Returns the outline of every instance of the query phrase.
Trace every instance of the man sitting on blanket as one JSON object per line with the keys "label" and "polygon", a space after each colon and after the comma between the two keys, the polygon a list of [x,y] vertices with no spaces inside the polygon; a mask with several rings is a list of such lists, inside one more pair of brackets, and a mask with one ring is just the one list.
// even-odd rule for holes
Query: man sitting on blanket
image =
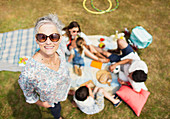
{"label": "man sitting on blanket", "polygon": [[106,55],[109,58],[111,62],[117,62],[115,63],[110,65],[110,67],[109,67],[111,72],[115,69],[117,65],[120,65],[121,67],[121,71],[119,73],[119,78],[118,80],[120,84],[127,84],[128,80],[135,91],[140,92],[141,89],[148,90],[144,83],[146,81],[147,77],[148,70],[147,66],[144,61],[141,60],[137,53],[133,51],[132,47],[124,40],[122,39],[118,39],[117,44],[118,42],[118,47],[121,49],[122,53],[122,55],[118,55],[109,53],[107,52],[103,52],[105,56]]}

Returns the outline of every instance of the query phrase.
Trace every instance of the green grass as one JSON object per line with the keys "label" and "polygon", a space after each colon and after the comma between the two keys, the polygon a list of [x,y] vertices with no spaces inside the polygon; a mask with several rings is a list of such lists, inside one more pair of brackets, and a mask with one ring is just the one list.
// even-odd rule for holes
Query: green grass
{"label": "green grass", "polygon": [[[169,23],[170,19],[169,14],[170,8],[169,10],[170,0],[121,0],[119,8],[115,12],[108,13],[101,15],[96,15],[86,12],[82,5],[83,0],[14,0],[0,0],[0,31],[1,33],[15,30],[29,28],[33,27],[36,20],[38,18],[49,13],[56,13],[64,24],[68,25],[71,21],[75,20],[79,22],[83,31],[88,35],[104,35],[109,36],[115,33],[115,30],[122,31],[126,27],[131,30],[133,28],[138,25],[143,26],[153,37],[153,41],[150,46],[140,51],[140,55],[141,59],[145,61],[149,68],[148,79],[146,82],[147,87],[151,93],[143,109],[139,118],[144,119],[168,119],[170,114],[170,108],[169,83],[169,63],[170,59],[169,55]],[[31,105],[26,103],[22,92],[18,84],[17,80],[20,73],[16,72],[0,71],[0,119],[47,119],[52,118],[50,112],[46,109],[33,104]],[[73,97],[69,97],[65,102],[61,102],[62,108],[62,115],[67,119],[119,119],[117,118],[125,119],[138,118],[130,108],[124,103],[120,105],[120,107],[116,108],[107,100],[105,100],[105,107],[103,111],[97,114],[93,115],[86,115],[76,108],[73,108],[70,101]],[[106,0],[94,0],[94,4],[97,8],[106,9],[109,5]],[[90,0],[87,0],[87,7],[92,10],[90,4]],[[112,0],[114,4],[116,2]]]}

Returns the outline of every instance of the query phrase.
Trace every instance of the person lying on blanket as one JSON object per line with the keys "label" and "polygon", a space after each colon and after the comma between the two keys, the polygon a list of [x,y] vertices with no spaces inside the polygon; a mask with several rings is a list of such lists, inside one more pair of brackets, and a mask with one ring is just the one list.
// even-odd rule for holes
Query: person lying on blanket
{"label": "person lying on blanket", "polygon": [[[98,48],[94,46],[93,46],[91,42],[83,32],[81,32],[80,25],[75,21],[72,22],[67,26],[63,28],[63,32],[64,30],[63,35],[64,33],[62,40],[68,43],[66,43],[67,45],[67,53],[69,49],[69,51],[75,46],[77,37],[81,37],[85,40],[86,44],[85,50],[85,54],[89,57],[95,60],[102,62],[108,62],[110,61],[106,58],[96,50]],[[98,49],[100,49],[99,47]]]}
{"label": "person lying on blanket", "polygon": [[130,83],[132,87],[136,92],[140,92],[142,90],[140,89],[148,90],[144,83],[147,79],[147,76],[148,70],[147,66],[145,62],[141,60],[137,53],[133,51],[132,47],[124,40],[120,39],[118,40],[118,44],[120,48],[121,50],[122,48],[122,55],[120,56],[118,56],[114,54],[112,54],[109,56],[110,60],[116,62],[116,63],[110,65],[110,71],[113,72],[113,71],[116,67],[116,66],[120,65],[119,77],[118,79],[119,83],[123,85],[124,83],[126,86],[127,82],[131,82]]}

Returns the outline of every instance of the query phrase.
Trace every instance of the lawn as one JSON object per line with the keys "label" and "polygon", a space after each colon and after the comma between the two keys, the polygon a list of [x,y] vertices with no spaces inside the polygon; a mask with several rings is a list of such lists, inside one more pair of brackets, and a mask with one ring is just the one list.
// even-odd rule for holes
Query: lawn
{"label": "lawn", "polygon": [[[108,36],[115,34],[115,30],[122,31],[126,28],[130,30],[136,26],[140,25],[144,27],[153,37],[153,41],[150,46],[144,49],[139,51],[140,56],[147,64],[149,69],[148,78],[146,84],[148,88],[151,93],[143,109],[139,118],[144,119],[168,119],[170,114],[170,105],[169,70],[169,60],[170,62],[169,50],[170,46],[169,41],[170,34],[169,33],[169,23],[170,19],[169,14],[169,10],[170,0],[123,0],[119,1],[120,5],[118,9],[112,12],[99,15],[95,15],[87,12],[82,6],[83,0],[0,0],[0,33],[21,29],[25,29],[33,27],[36,19],[49,13],[56,13],[62,22],[67,25],[74,20],[79,21],[82,31],[88,35],[104,35]],[[0,119],[47,119],[52,118],[50,112],[46,109],[33,104],[31,105],[26,103],[22,92],[17,82],[20,72],[0,71]],[[67,100],[61,103],[62,107],[62,111],[61,114],[67,119],[125,119],[138,118],[130,108],[123,102],[117,109],[107,100],[105,100],[105,107],[103,111],[97,114],[93,115],[87,115],[83,113],[76,108],[73,108],[70,100],[73,98],[69,96]],[[102,9],[107,9],[109,5],[107,0],[93,0],[96,7]],[[90,4],[90,0],[87,0],[86,6],[92,10]],[[116,1],[112,0],[113,6],[115,6],[115,2]]]}

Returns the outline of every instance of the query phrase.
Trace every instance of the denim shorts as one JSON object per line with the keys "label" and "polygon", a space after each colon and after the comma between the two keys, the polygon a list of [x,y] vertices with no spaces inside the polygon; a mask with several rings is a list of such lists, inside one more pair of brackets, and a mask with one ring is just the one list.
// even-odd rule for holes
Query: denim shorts
{"label": "denim shorts", "polygon": [[76,65],[80,66],[78,67],[85,66],[84,62],[83,64],[73,63],[73,66]]}
{"label": "denim shorts", "polygon": [[132,52],[134,52],[131,46],[128,44],[128,46],[126,48],[122,49],[122,55],[112,54],[107,58],[110,59],[111,64],[113,62],[117,62],[121,60],[121,58],[127,55]]}

